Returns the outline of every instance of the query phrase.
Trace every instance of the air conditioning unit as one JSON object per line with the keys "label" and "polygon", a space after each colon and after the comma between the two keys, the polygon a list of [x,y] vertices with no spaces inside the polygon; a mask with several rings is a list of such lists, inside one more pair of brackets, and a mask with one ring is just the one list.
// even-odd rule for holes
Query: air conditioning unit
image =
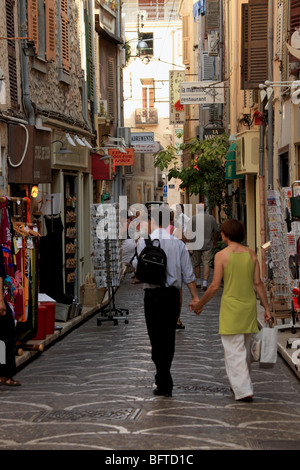
{"label": "air conditioning unit", "polygon": [[211,56],[218,56],[219,54],[219,35],[218,31],[207,35],[208,51],[208,55]]}
{"label": "air conditioning unit", "polygon": [[236,135],[236,173],[238,174],[259,173],[259,131],[253,131],[249,130],[243,132]]}

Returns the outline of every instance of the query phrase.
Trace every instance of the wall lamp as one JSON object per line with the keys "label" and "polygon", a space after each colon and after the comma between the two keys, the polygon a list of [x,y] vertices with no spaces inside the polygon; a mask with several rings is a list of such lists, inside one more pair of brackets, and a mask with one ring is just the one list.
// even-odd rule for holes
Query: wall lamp
{"label": "wall lamp", "polygon": [[62,143],[61,144],[61,146],[59,150],[54,152],[54,154],[70,154],[73,152],[69,150],[65,147],[65,146],[63,142],[60,140],[54,140],[56,141],[52,141],[51,144],[58,142]]}
{"label": "wall lamp", "polygon": [[74,142],[69,133],[66,133],[66,138],[69,144],[73,146],[76,146],[75,142]]}
{"label": "wall lamp", "polygon": [[259,88],[261,91],[261,100],[263,100],[268,94],[268,100],[273,92],[273,87],[291,87],[291,92],[292,103],[296,105],[300,104],[300,80],[291,81],[273,82],[266,80],[263,84],[259,84]]}

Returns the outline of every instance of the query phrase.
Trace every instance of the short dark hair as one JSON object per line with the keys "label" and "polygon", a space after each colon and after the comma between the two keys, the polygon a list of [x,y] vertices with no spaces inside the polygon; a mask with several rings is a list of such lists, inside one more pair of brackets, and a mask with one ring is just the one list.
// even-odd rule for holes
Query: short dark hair
{"label": "short dark hair", "polygon": [[154,219],[155,222],[159,227],[166,228],[170,225],[171,211],[168,207],[161,206],[156,208],[152,208],[150,214],[148,212],[148,218],[149,220]]}
{"label": "short dark hair", "polygon": [[243,223],[237,220],[233,219],[227,219],[222,225],[221,230],[224,234],[226,236],[230,239],[228,240],[234,241],[240,243],[245,240],[245,228]]}

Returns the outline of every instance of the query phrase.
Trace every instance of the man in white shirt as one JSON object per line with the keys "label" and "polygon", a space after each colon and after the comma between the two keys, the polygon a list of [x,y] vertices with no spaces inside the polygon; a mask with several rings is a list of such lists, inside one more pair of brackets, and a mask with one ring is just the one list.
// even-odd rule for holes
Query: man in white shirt
{"label": "man in white shirt", "polygon": [[[156,367],[156,372],[155,379],[157,387],[154,391],[154,395],[165,396],[172,396],[173,381],[170,371],[175,350],[175,330],[180,311],[180,290],[184,282],[187,285],[190,291],[192,299],[198,298],[195,281],[195,277],[188,250],[185,245],[181,240],[170,235],[165,229],[170,224],[170,209],[162,207],[158,208],[153,208],[149,214],[149,225],[151,222],[150,239],[159,239],[161,248],[166,252],[167,260],[165,287],[161,287],[157,285],[144,284],[145,293],[144,298],[144,307],[146,323],[152,350],[152,359]],[[140,239],[137,246],[137,254],[139,255],[145,246],[145,239]],[[137,264],[137,258],[134,258],[133,265],[135,268]]]}

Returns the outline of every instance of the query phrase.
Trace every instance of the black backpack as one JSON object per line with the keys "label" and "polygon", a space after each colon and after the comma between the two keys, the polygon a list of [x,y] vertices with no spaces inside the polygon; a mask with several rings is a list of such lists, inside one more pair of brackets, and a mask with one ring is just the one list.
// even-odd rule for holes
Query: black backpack
{"label": "black backpack", "polygon": [[[150,236],[149,238],[145,240],[146,245],[138,257],[136,272],[136,276],[139,281],[151,284],[156,284],[161,286],[165,286],[165,282],[167,259],[166,254],[164,250],[160,247],[160,241],[157,239],[151,240]],[[158,242],[158,245],[153,243]]]}

